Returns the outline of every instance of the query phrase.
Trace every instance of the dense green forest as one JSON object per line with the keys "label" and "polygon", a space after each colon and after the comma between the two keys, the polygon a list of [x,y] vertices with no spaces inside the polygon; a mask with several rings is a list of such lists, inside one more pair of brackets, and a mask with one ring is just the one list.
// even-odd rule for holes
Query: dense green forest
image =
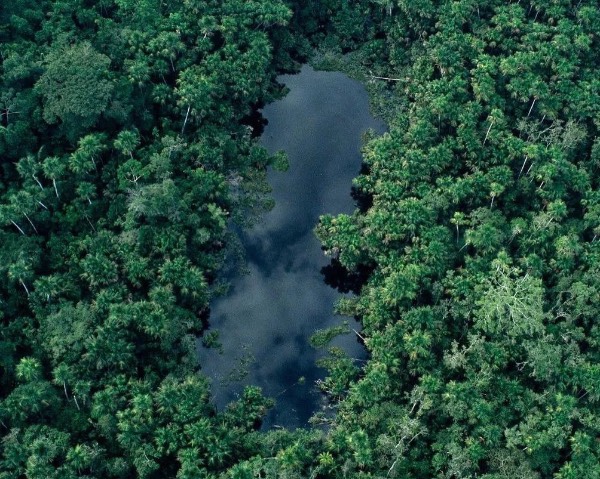
{"label": "dense green forest", "polygon": [[[95,478],[296,478],[599,479],[600,475],[600,197],[598,189],[600,162],[600,5],[597,0],[485,0],[323,0],[16,0],[0,5],[0,245],[0,479]],[[359,319],[369,360],[361,369],[334,347],[322,362],[329,375],[320,385],[336,415],[315,418],[313,429],[257,431],[271,401],[252,386],[224,411],[216,411],[196,357],[196,339],[204,329],[215,279],[225,260],[229,223],[246,224],[270,206],[265,168],[283,162],[257,145],[253,118],[257,108],[283,95],[276,74],[292,71],[313,52],[322,65],[343,70],[366,82],[375,110],[390,126],[385,135],[366,139],[363,171],[354,184],[358,207],[353,215],[323,216],[315,229],[327,255],[361,283],[354,296],[339,300],[339,313]],[[324,332],[313,342],[324,343],[334,332]]]}

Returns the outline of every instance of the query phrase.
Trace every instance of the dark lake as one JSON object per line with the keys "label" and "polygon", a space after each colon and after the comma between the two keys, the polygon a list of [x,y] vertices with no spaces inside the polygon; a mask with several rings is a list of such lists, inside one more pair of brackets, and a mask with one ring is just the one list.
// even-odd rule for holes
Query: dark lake
{"label": "dark lake", "polygon": [[[242,233],[249,274],[232,276],[229,294],[212,302],[210,328],[218,331],[223,353],[201,347],[200,358],[203,372],[212,379],[214,399],[219,408],[234,400],[246,384],[258,385],[277,402],[265,422],[265,427],[281,426],[289,428],[304,426],[310,416],[322,407],[322,398],[314,383],[325,372],[314,365],[319,353],[311,347],[308,340],[313,331],[342,323],[345,318],[333,316],[333,303],[342,295],[324,283],[321,268],[329,263],[312,232],[320,214],[352,212],[356,206],[350,195],[352,178],[360,172],[362,135],[370,127],[382,133],[384,125],[370,116],[367,93],[362,85],[340,73],[314,71],[310,66],[304,66],[298,75],[283,75],[278,79],[290,89],[289,94],[283,99],[265,107],[262,113],[268,122],[260,141],[271,152],[285,150],[291,165],[287,172],[268,172],[276,205],[257,226]],[[336,339],[336,345],[340,345],[353,357],[362,358],[365,353],[353,334]]]}

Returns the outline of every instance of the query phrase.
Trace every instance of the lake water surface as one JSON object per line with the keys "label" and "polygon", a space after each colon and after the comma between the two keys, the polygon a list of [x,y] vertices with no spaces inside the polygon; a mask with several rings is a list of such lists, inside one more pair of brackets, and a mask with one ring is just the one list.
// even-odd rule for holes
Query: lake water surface
{"label": "lake water surface", "polygon": [[[276,205],[256,226],[242,234],[249,274],[232,277],[228,295],[214,301],[211,308],[210,327],[219,331],[219,339],[223,346],[221,355],[216,350],[200,349],[200,360],[204,374],[212,378],[214,400],[220,408],[237,397],[247,383],[260,386],[266,395],[278,401],[265,422],[265,427],[280,426],[291,428],[305,425],[309,417],[321,407],[321,397],[314,383],[325,373],[314,365],[319,353],[310,346],[309,337],[316,330],[342,323],[344,319],[332,315],[333,305],[340,293],[324,284],[321,268],[329,263],[313,233],[319,214],[353,212],[355,205],[350,195],[352,178],[359,173],[361,162],[360,151],[362,134],[370,127],[382,133],[384,125],[370,116],[367,93],[361,84],[340,73],[318,72],[306,65],[298,75],[284,75],[278,79],[291,90],[285,98],[265,107],[263,113],[268,122],[260,142],[271,152],[285,150],[291,163],[288,172],[268,172]],[[353,334],[336,340],[352,357],[361,358],[365,354]]]}

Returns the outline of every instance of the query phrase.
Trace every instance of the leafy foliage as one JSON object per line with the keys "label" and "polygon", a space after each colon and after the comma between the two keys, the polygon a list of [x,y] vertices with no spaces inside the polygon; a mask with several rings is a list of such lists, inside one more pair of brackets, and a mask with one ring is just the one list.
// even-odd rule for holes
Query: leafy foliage
{"label": "leafy foliage", "polygon": [[[600,206],[598,190],[600,82],[598,78],[600,11],[597,0],[538,2],[398,0],[248,1],[18,0],[1,5],[0,150],[3,158],[0,188],[0,382],[0,478],[140,477],[221,478],[343,477],[464,478],[597,478],[600,470],[600,330],[598,326]],[[291,56],[305,56],[309,43],[318,48],[322,63],[342,68],[366,82],[376,110],[389,124],[388,132],[365,143],[363,172],[353,184],[362,206],[352,214],[322,217],[316,232],[335,267],[356,283],[344,289],[357,295],[341,299],[337,311],[359,319],[369,359],[361,369],[334,346],[320,362],[330,376],[320,384],[337,414],[317,417],[328,429],[256,432],[269,403],[253,386],[225,411],[217,412],[210,402],[209,384],[198,372],[195,349],[211,295],[210,283],[221,266],[229,219],[242,223],[269,204],[265,167],[286,168],[284,155],[271,156],[256,144],[249,124],[253,109],[281,94],[274,76],[295,66]],[[318,332],[312,342],[321,348],[347,327]]]}
{"label": "leafy foliage", "polygon": [[[363,31],[376,30],[364,41],[350,44],[350,56],[338,62],[371,84],[374,100],[391,124],[388,132],[366,144],[364,173],[354,181],[361,195],[370,197],[370,208],[347,215],[323,217],[316,230],[326,252],[353,274],[366,266],[373,270],[357,298],[344,302],[344,313],[360,318],[370,359],[358,379],[353,380],[340,403],[329,446],[334,474],[370,477],[503,477],[596,477],[600,459],[597,366],[599,360],[595,271],[598,267],[597,225],[593,211],[598,186],[596,157],[600,85],[597,81],[597,2],[510,3],[502,2],[362,2],[352,7],[370,12],[362,17]],[[330,51],[344,51],[354,30],[336,18],[327,25],[328,40],[318,40]]]}
{"label": "leafy foliage", "polygon": [[[27,0],[0,7],[2,54],[0,151],[3,157],[0,190],[0,255],[1,333],[0,426],[4,439],[0,447],[0,478],[207,477],[252,454],[244,438],[259,425],[270,403],[253,387],[228,410],[218,413],[210,402],[209,386],[198,370],[195,339],[203,330],[215,274],[222,265],[229,217],[243,217],[254,203],[267,204],[266,166],[284,159],[270,156],[256,142],[246,119],[258,106],[280,95],[275,75],[291,67],[294,42],[284,29],[291,11],[281,1],[231,2],[170,2],[111,0],[98,2]],[[274,38],[289,39],[277,54]]]}

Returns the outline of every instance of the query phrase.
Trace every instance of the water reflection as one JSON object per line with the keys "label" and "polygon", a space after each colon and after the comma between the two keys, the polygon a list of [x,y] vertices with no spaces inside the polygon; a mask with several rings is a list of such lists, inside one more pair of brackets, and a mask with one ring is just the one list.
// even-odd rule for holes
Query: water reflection
{"label": "water reflection", "polygon": [[[255,227],[241,235],[247,256],[249,274],[233,278],[229,295],[213,302],[210,321],[211,328],[219,330],[222,354],[204,348],[200,353],[204,373],[213,379],[213,392],[219,408],[236,398],[245,384],[260,385],[267,395],[278,401],[267,420],[265,426],[279,425],[292,428],[303,425],[319,407],[320,396],[313,383],[323,374],[314,364],[318,354],[307,342],[314,330],[341,323],[342,318],[333,316],[332,309],[339,293],[324,284],[321,270],[328,264],[313,233],[319,214],[351,212],[355,207],[350,195],[352,179],[361,168],[360,151],[362,133],[371,127],[383,132],[383,124],[370,117],[366,92],[360,84],[339,73],[317,72],[305,65],[300,74],[279,78],[291,90],[285,98],[264,108],[263,114],[269,120],[261,140],[269,151],[286,150],[291,168],[285,173],[269,172],[276,207]],[[351,335],[336,340],[351,356],[361,357],[364,351]]]}

